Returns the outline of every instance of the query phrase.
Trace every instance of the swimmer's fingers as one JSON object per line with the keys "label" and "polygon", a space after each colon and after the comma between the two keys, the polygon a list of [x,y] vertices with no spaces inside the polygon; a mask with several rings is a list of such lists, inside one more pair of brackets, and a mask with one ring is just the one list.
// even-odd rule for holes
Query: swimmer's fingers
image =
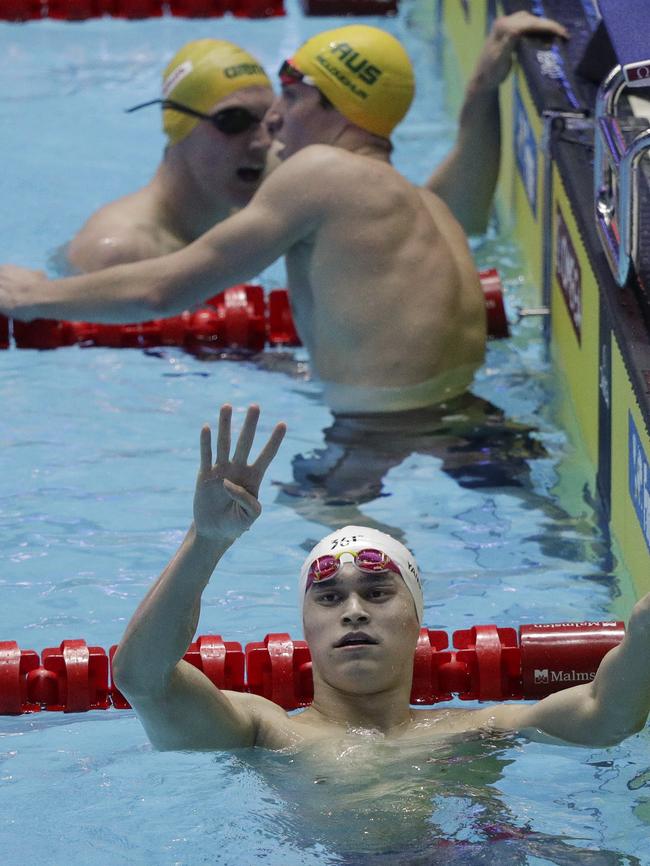
{"label": "swimmer's fingers", "polygon": [[233,457],[231,462],[246,465],[254,439],[261,408],[256,404],[251,404],[248,408],[244,422],[241,429]]}
{"label": "swimmer's fingers", "polygon": [[235,503],[237,503],[245,514],[250,523],[254,522],[262,511],[261,506],[257,498],[251,493],[243,487],[227,479],[223,479],[223,486]]}
{"label": "swimmer's fingers", "polygon": [[42,284],[47,281],[47,275],[42,271],[33,270],[13,265],[2,265],[0,269],[0,311],[7,315],[12,315],[21,320],[29,321],[37,317],[37,313],[33,302],[42,296]]}
{"label": "swimmer's fingers", "polygon": [[286,423],[280,422],[274,428],[269,439],[252,465],[252,467],[258,474],[261,479],[277,453],[286,433]]}
{"label": "swimmer's fingers", "polygon": [[537,16],[525,11],[521,11],[500,18],[495,21],[493,32],[497,35],[515,41],[522,37],[557,37],[563,39],[570,38],[569,31],[561,24],[553,19]]}
{"label": "swimmer's fingers", "polygon": [[229,404],[223,404],[220,410],[217,438],[217,463],[222,465],[227,464],[230,458],[231,436],[232,406]]}
{"label": "swimmer's fingers", "polygon": [[478,61],[476,69],[469,87],[469,92],[474,94],[493,91],[507,78],[511,68],[513,51],[522,37],[569,38],[569,33],[562,25],[551,19],[538,17],[528,12],[521,11],[496,19]]}
{"label": "swimmer's fingers", "polygon": [[210,472],[212,465],[212,449],[211,442],[212,432],[209,426],[205,425],[200,432],[200,474],[204,475]]}
{"label": "swimmer's fingers", "polygon": [[558,22],[552,19],[542,17],[538,17],[535,24],[531,24],[529,29],[525,35],[533,35],[554,36],[566,40],[570,39],[570,33],[568,29]]}

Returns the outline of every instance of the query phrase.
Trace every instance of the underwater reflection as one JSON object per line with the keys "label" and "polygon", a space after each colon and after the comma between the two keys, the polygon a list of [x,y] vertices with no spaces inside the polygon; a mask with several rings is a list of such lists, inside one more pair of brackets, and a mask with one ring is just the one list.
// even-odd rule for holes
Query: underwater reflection
{"label": "underwater reflection", "polygon": [[[432,455],[441,461],[441,470],[466,489],[498,489],[533,501],[529,461],[548,456],[537,431],[532,427],[509,420],[502,410],[480,397],[468,392],[438,406],[404,412],[348,416],[336,416],[332,425],[324,431],[324,446],[307,455],[297,455],[292,462],[294,482],[282,486],[279,500],[306,518],[316,520],[333,529],[347,523],[360,523],[358,506],[383,496],[383,480],[386,474],[412,454]],[[376,524],[378,528],[400,538],[404,532],[398,527]],[[365,515],[362,522],[374,525]],[[538,507],[540,497],[536,495],[534,505]]]}
{"label": "underwater reflection", "polygon": [[448,864],[526,865],[531,855],[562,866],[642,866],[636,858],[605,850],[595,850],[580,844],[585,841],[536,832],[512,815],[496,786],[506,766],[516,759],[515,749],[519,740],[511,736],[477,736],[470,739],[449,739],[436,743],[419,743],[388,741],[377,731],[350,731],[341,741],[294,752],[240,752],[239,759],[262,776],[265,784],[286,804],[285,818],[276,828],[292,845],[312,848],[316,843],[333,855],[332,862],[353,866]]}

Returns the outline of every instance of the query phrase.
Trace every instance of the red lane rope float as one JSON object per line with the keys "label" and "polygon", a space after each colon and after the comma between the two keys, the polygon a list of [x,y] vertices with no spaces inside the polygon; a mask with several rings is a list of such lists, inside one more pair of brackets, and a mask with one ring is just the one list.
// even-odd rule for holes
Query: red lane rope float
{"label": "red lane rope float", "polygon": [[[605,654],[622,640],[625,632],[623,622],[585,622],[581,623],[527,624],[516,629],[484,625],[453,632],[451,649],[446,631],[421,629],[414,656],[411,703],[427,705],[452,699],[490,701],[539,699],[555,691],[592,681]],[[58,648],[45,648],[39,656],[34,650],[21,650],[15,641],[0,642],[0,716],[47,711],[79,712],[106,708],[127,709],[130,705],[112,681],[112,662],[117,646],[111,647],[108,654],[102,647],[88,646],[84,640],[64,640]],[[190,645],[184,659],[203,672],[218,688],[260,695],[289,710],[309,705],[314,696],[310,653],[306,641],[294,640],[286,633],[268,634],[263,641],[248,643],[244,649],[238,642],[223,641],[220,635],[203,635]]]}
{"label": "red lane rope float", "polygon": [[[10,21],[22,21],[49,18],[79,21],[106,15],[131,19],[159,17],[167,13],[180,17],[220,17],[229,12],[238,17],[254,18],[273,17],[285,14],[283,0],[0,0],[0,19]],[[304,13],[309,16],[328,15],[396,15],[398,10],[398,0],[300,0]]]}
{"label": "red lane rope float", "polygon": [[[287,289],[275,289],[266,296],[260,285],[242,284],[228,289],[209,300],[205,308],[173,317],[136,324],[107,325],[74,321],[38,319],[30,322],[13,321],[13,337],[17,348],[51,349],[74,345],[119,348],[150,348],[166,346],[180,347],[194,353],[235,349],[260,351],[267,346],[299,346],[300,342],[292,317]],[[508,337],[509,331],[504,305],[502,285],[497,270],[491,269],[479,273],[485,297],[488,335],[495,338]],[[7,318],[0,317],[0,349],[10,347],[9,324]]]}
{"label": "red lane rope float", "polygon": [[[10,21],[24,21],[49,17],[59,19],[79,21],[106,15],[131,19],[142,19],[162,16],[168,12],[172,15],[186,17],[219,17],[229,12],[238,17],[258,18],[285,15],[283,0],[0,0],[0,19]],[[384,4],[384,0],[364,0],[364,2],[375,3],[379,10]],[[347,13],[354,12],[354,0],[349,0]]]}

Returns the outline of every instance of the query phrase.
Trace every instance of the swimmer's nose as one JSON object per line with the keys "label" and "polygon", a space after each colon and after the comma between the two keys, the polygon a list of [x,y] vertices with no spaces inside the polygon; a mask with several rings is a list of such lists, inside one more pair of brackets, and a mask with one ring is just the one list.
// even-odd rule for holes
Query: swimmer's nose
{"label": "swimmer's nose", "polygon": [[264,118],[263,125],[265,125],[270,135],[275,136],[282,126],[283,120],[279,105],[280,105],[280,99],[276,98],[266,113]]}
{"label": "swimmer's nose", "polygon": [[351,593],[348,597],[342,615],[342,622],[346,624],[359,624],[369,622],[370,618],[362,602],[362,599],[355,593]]}
{"label": "swimmer's nose", "polygon": [[268,151],[273,142],[273,137],[269,129],[265,116],[259,124],[258,124],[254,134],[250,140],[250,150],[264,152]]}

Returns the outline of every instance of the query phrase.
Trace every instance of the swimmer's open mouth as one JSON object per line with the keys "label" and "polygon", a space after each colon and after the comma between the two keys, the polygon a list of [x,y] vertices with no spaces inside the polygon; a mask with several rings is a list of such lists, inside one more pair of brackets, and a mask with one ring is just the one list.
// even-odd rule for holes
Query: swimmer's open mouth
{"label": "swimmer's open mouth", "polygon": [[242,167],[242,168],[237,169],[237,174],[240,179],[248,183],[256,183],[262,178],[263,168]]}
{"label": "swimmer's open mouth", "polygon": [[364,632],[350,632],[346,634],[338,641],[334,645],[335,649],[346,646],[367,645],[375,645],[379,642]]}

